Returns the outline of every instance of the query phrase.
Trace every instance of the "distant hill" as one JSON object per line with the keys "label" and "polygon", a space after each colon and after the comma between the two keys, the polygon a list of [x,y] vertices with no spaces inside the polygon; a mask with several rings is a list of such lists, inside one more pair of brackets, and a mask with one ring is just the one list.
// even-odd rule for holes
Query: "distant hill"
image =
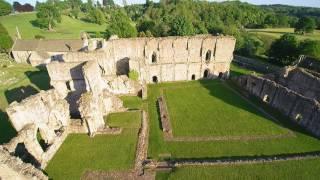
{"label": "distant hill", "polygon": [[0,21],[3,25],[8,31],[11,37],[14,39],[16,35],[16,27],[18,27],[20,33],[23,39],[34,39],[35,35],[39,35],[43,36],[47,39],[76,39],[80,38],[80,33],[84,31],[94,34],[98,31],[103,33],[106,29],[106,25],[101,25],[90,23],[83,21],[71,18],[67,16],[62,16],[62,23],[58,23],[53,32],[49,32],[49,31],[45,29],[41,29],[34,24],[34,20],[36,19],[36,15],[33,11],[33,13],[22,13],[14,15],[4,16],[0,17]]}

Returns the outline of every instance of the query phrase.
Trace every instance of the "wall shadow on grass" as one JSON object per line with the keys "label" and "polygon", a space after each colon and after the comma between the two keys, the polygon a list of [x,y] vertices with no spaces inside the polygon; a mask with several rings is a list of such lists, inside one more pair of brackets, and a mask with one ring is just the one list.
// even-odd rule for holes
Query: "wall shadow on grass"
{"label": "wall shadow on grass", "polygon": [[258,107],[262,109],[267,113],[271,115],[279,121],[276,121],[264,114],[258,109],[244,100],[236,93],[231,90],[231,93],[226,93],[225,89],[231,88],[244,96],[244,92],[230,81],[225,82],[221,82],[223,86],[229,86],[222,89],[217,88],[213,86],[211,82],[216,82],[221,80],[199,80],[200,84],[208,90],[209,90],[211,96],[213,96],[223,101],[228,104],[244,110],[254,114],[272,122],[282,127],[287,128],[293,131],[299,132],[310,136],[311,136],[315,137],[309,133],[305,130],[299,126],[290,121],[287,117],[284,116],[276,110],[270,107],[259,100],[257,98],[249,96],[245,99],[247,99]]}
{"label": "wall shadow on grass", "polygon": [[25,74],[29,79],[31,83],[35,85],[38,89],[42,90],[46,90],[50,89],[50,78],[46,69],[47,68],[42,67],[38,67],[39,71],[29,71],[25,72]]}
{"label": "wall shadow on grass", "polygon": [[6,143],[10,141],[10,139],[11,139],[16,136],[17,133],[16,133],[15,129],[14,129],[9,121],[9,118],[6,112],[3,112],[1,109],[0,111],[0,144]]}
{"label": "wall shadow on grass", "polygon": [[39,91],[32,86],[28,85],[29,86],[23,86],[16,88],[10,89],[5,91],[5,95],[8,103],[9,104],[15,101],[20,102],[24,99],[30,96],[38,93]]}

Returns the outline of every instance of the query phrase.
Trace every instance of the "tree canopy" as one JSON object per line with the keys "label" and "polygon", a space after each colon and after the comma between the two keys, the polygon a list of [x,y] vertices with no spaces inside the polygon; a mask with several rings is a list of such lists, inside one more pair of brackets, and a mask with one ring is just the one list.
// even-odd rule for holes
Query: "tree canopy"
{"label": "tree canopy", "polygon": [[279,39],[273,42],[270,49],[269,54],[270,57],[275,63],[283,65],[289,65],[293,63],[297,58],[299,54],[298,45],[298,41],[296,37],[294,35],[290,34],[286,33],[288,34],[285,34]]}
{"label": "tree canopy", "polygon": [[12,12],[12,8],[10,4],[3,0],[0,0],[0,16],[2,16],[10,14]]}
{"label": "tree canopy", "polygon": [[131,37],[135,37],[137,36],[137,32],[136,28],[131,24],[133,24],[132,22],[125,13],[120,10],[115,10],[111,15],[109,22],[109,25],[106,30],[106,36],[109,37],[112,35],[116,35],[119,37],[126,38]]}
{"label": "tree canopy", "polygon": [[49,29],[47,30],[52,30],[56,23],[62,22],[61,21],[61,15],[60,11],[54,2],[47,2],[45,3],[39,3],[37,7],[37,22],[40,27],[44,27]]}
{"label": "tree canopy", "polygon": [[295,28],[295,32],[304,34],[307,33],[312,33],[316,28],[316,23],[314,19],[310,17],[302,17],[302,19],[301,17],[297,23],[296,22]]}

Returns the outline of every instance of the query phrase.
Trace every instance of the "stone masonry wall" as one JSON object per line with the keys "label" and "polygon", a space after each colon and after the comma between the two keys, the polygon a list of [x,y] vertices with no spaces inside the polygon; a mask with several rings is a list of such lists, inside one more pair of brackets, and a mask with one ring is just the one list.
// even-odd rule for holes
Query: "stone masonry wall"
{"label": "stone masonry wall", "polygon": [[[308,97],[301,93],[297,92],[290,88],[298,86],[299,85],[292,86],[291,84],[294,82],[287,82],[292,80],[292,78],[284,79],[281,80],[281,84],[271,80],[264,77],[259,77],[252,75],[246,75],[235,78],[236,83],[241,87],[245,89],[251,94],[258,97],[263,101],[273,107],[277,109],[296,123],[302,126],[310,132],[319,137],[320,137],[320,105],[313,95],[312,98]],[[294,70],[291,72],[301,72],[301,70]],[[305,83],[302,78],[299,83]],[[289,73],[288,77],[293,76]],[[270,78],[270,74],[266,76]],[[300,81],[296,79],[296,83]],[[288,85],[287,88],[284,84]]]}

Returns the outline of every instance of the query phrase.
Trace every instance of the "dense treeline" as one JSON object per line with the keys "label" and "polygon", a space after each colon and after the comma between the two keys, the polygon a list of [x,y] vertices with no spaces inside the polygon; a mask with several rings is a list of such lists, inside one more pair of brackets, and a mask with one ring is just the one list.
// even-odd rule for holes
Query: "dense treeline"
{"label": "dense treeline", "polygon": [[[37,19],[34,24],[46,29],[52,30],[56,24],[62,21],[61,15],[66,15],[81,20],[106,26],[106,32],[97,32],[94,36],[108,38],[112,35],[117,35],[120,37],[133,37],[137,36],[142,37],[182,36],[200,34],[215,34],[231,35],[237,38],[236,53],[248,56],[264,55],[270,57],[280,64],[287,64],[297,57],[296,53],[285,57],[277,56],[278,51],[273,49],[279,46],[268,37],[260,36],[256,36],[247,32],[247,29],[254,28],[260,28],[289,27],[295,28],[295,32],[302,35],[313,32],[315,28],[320,28],[320,9],[316,8],[296,7],[279,5],[265,6],[258,6],[238,1],[214,2],[191,0],[162,0],[158,3],[148,0],[144,4],[121,7],[117,5],[112,0],[104,1],[107,3],[102,5],[97,1],[89,0],[85,3],[80,0],[47,0],[46,3],[36,3]],[[312,48],[319,42],[304,42],[297,52],[308,53],[315,57],[320,57],[317,53],[317,48]],[[283,36],[284,40],[289,40],[287,36]],[[299,50],[303,47],[308,50]],[[294,46],[298,47],[299,42]]]}

